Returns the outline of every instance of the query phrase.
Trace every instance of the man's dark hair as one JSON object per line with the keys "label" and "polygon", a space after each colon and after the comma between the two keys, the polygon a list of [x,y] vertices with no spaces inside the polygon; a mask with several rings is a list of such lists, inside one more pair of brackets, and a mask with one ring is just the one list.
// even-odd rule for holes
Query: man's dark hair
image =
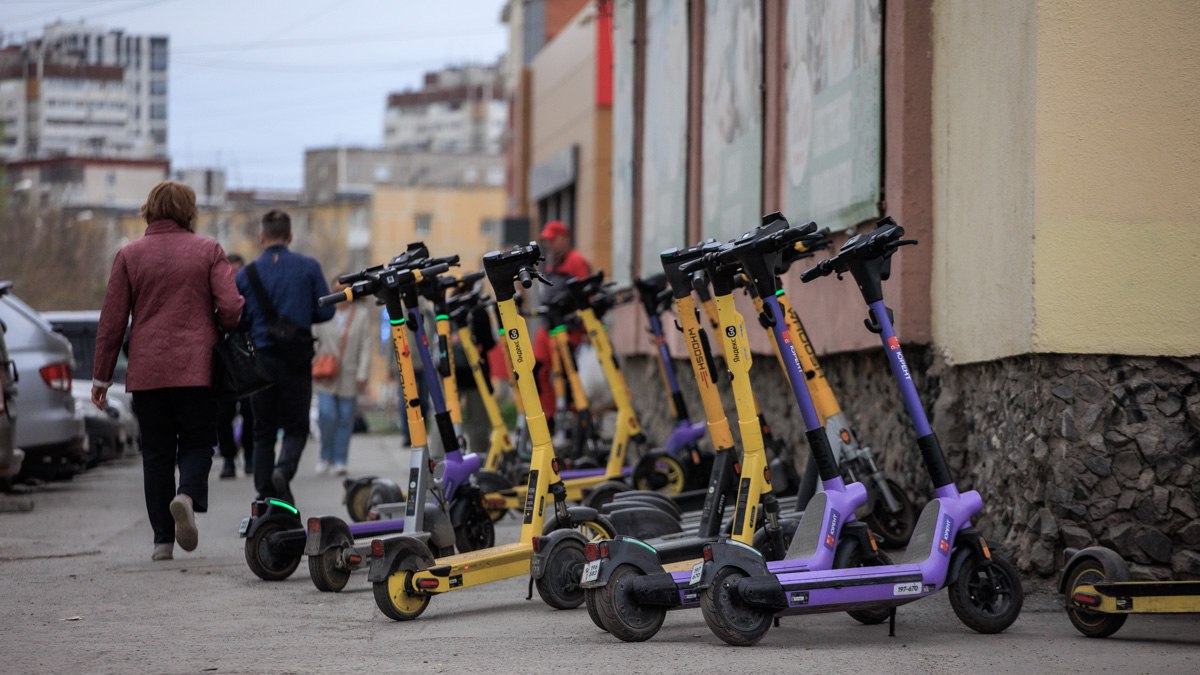
{"label": "man's dark hair", "polygon": [[231,253],[226,256],[227,262],[231,264],[235,264],[244,265],[244,258],[239,254],[235,253]]}
{"label": "man's dark hair", "polygon": [[272,209],[263,216],[261,228],[264,238],[269,241],[282,241],[288,239],[291,235],[291,223],[289,215],[283,211],[276,209]]}

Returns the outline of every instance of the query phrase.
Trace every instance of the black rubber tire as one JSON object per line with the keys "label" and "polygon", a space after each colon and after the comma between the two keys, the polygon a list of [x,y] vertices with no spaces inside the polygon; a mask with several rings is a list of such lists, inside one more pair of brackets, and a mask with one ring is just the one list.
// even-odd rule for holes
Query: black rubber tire
{"label": "black rubber tire", "polygon": [[[388,588],[388,579],[372,583],[372,592],[377,606],[384,615],[396,621],[407,621],[417,619],[428,606],[431,596],[404,593],[406,597],[412,604],[406,607],[397,607],[392,600]],[[408,579],[413,571],[426,568],[434,563],[432,556],[426,553],[420,555],[410,552],[399,554],[391,567],[389,577],[401,572],[405,572],[404,583],[406,587],[410,585]]]}
{"label": "black rubber tire", "polygon": [[665,619],[666,610],[661,607],[638,605],[628,590],[628,581],[644,576],[642,572],[632,565],[622,564],[616,568],[610,576],[606,585],[596,589],[595,601],[596,613],[606,630],[616,637],[626,642],[641,642],[653,637],[660,629]]}
{"label": "black rubber tire", "polygon": [[371,488],[370,484],[357,484],[347,491],[345,502],[349,518],[354,522],[365,522],[368,518],[368,514],[372,506],[371,495]]}
{"label": "black rubber tire", "polygon": [[765,528],[761,527],[756,530],[752,543],[753,547],[764,555],[766,561],[774,561],[783,560],[792,542],[795,533],[799,525],[799,521],[789,518],[778,521],[783,535],[783,551],[776,551],[773,538],[769,537]]}
{"label": "black rubber tire", "polygon": [[291,556],[284,556],[272,551],[267,539],[273,534],[287,528],[279,522],[267,522],[255,530],[254,534],[246,539],[244,550],[245,559],[252,572],[261,579],[265,581],[280,581],[289,578],[299,565],[302,556],[298,554]]}
{"label": "black rubber tire", "polygon": [[495,536],[494,523],[489,512],[477,501],[478,495],[472,491],[475,501],[466,508],[464,521],[454,530],[456,552],[463,553],[492,547],[495,543]]}
{"label": "black rubber tire", "polygon": [[1023,590],[1017,570],[1005,557],[992,553],[990,565],[973,555],[964,562],[955,581],[948,588],[950,603],[955,613],[963,624],[979,633],[992,634],[1001,632],[1010,626],[1018,617],[1023,603]]}
{"label": "black rubber tire", "polygon": [[[473,477],[473,482],[480,490],[484,495],[509,489],[513,487],[512,483],[498,473],[492,472],[477,472]],[[488,514],[493,522],[497,522],[505,517],[509,509],[489,509]]]}
{"label": "black rubber tire", "polygon": [[[597,541],[601,539],[614,539],[617,535],[617,530],[609,519],[597,513],[596,517],[575,523],[574,529],[582,534],[587,541]],[[547,515],[543,530],[543,535],[547,535],[560,527],[555,514]]]}
{"label": "black rubber tire", "polygon": [[[865,562],[861,544],[857,541],[851,541],[846,544],[844,549],[839,549],[837,558],[833,564],[836,569],[845,569],[869,566],[892,565],[892,560],[882,551],[878,551],[875,559]],[[888,619],[893,608],[885,607],[853,610],[847,611],[848,616],[865,625],[876,625]]]}
{"label": "black rubber tire", "polygon": [[1066,584],[1068,602],[1066,607],[1069,620],[1076,629],[1085,636],[1093,638],[1104,638],[1116,633],[1126,622],[1128,614],[1109,614],[1089,611],[1073,607],[1069,600],[1079,586],[1099,583],[1128,581],[1129,575],[1126,569],[1106,569],[1100,560],[1090,557],[1080,562],[1073,570]]}
{"label": "black rubber tire", "polygon": [[571,468],[577,470],[592,469],[596,469],[600,468],[600,464],[593,457],[583,456],[574,461]]}
{"label": "black rubber tire", "polygon": [[590,490],[582,501],[582,505],[599,510],[601,506],[611,501],[614,495],[618,493],[630,490],[629,485],[615,481],[607,481],[598,485]]}
{"label": "black rubber tire", "polygon": [[723,641],[734,646],[751,646],[760,641],[772,625],[774,616],[771,612],[750,607],[742,603],[731,591],[729,586],[747,575],[738,568],[727,566],[718,571],[711,584],[701,596],[701,607],[706,622],[714,634]]}
{"label": "black rubber tire", "polygon": [[583,544],[575,538],[566,538],[558,543],[545,561],[546,568],[542,576],[534,582],[539,595],[553,609],[575,609],[584,603],[584,590],[579,586],[585,561]]}
{"label": "black rubber tire", "polygon": [[618,505],[627,502],[637,502],[643,505],[657,508],[671,515],[677,519],[682,518],[683,513],[672,499],[660,493],[649,491],[631,491],[621,492],[608,504]]}
{"label": "black rubber tire", "polygon": [[669,495],[679,494],[687,488],[689,472],[687,467],[677,459],[669,454],[662,453],[644,457],[635,466],[632,477],[633,484],[636,489],[653,491]]}
{"label": "black rubber tire", "polygon": [[590,588],[584,590],[585,600],[585,604],[589,617],[595,626],[605,632],[608,632],[599,614],[598,605],[598,594],[603,590],[599,588]]}
{"label": "black rubber tire", "polygon": [[895,496],[900,508],[896,513],[889,512],[884,501],[880,498],[875,500],[870,514],[863,518],[870,528],[882,538],[881,547],[888,549],[896,549],[906,547],[911,537],[916,521],[916,508],[901,487],[890,479],[886,479],[888,490]]}
{"label": "black rubber tire", "polygon": [[332,547],[327,549],[318,556],[308,556],[308,566],[310,577],[315,587],[321,592],[339,592],[346,586],[352,571],[344,566],[340,567],[343,550],[341,547]]}

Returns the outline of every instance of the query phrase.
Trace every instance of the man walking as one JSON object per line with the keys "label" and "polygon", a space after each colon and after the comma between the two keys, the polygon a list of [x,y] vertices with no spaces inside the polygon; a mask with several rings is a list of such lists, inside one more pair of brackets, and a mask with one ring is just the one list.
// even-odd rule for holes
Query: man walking
{"label": "man walking", "polygon": [[[289,483],[296,473],[309,433],[309,411],[312,393],[313,324],[328,321],[335,315],[335,307],[320,308],[316,300],[330,292],[320,265],[315,259],[288,250],[292,237],[290,218],[284,211],[270,210],[262,219],[260,242],[264,249],[260,257],[237,273],[237,288],[247,301],[242,321],[249,323],[252,340],[275,384],[251,398],[254,417],[254,481],[259,497],[276,497],[294,504]],[[283,432],[282,446],[277,460],[275,451],[277,435],[281,428]]]}

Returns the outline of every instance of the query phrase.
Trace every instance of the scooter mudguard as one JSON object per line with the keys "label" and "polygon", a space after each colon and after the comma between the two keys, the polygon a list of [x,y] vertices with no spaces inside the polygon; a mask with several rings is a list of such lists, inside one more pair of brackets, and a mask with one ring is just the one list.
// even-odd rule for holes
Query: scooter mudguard
{"label": "scooter mudguard", "polygon": [[625,508],[608,513],[607,516],[618,532],[640,539],[650,539],[683,532],[683,528],[679,520],[667,513],[655,508]]}
{"label": "scooter mudguard", "polygon": [[973,557],[990,563],[991,554],[983,537],[974,527],[968,527],[958,531],[955,538],[954,547],[950,561],[945,585],[948,586],[956,581],[960,570],[966,561]]}
{"label": "scooter mudguard", "polygon": [[[843,525],[838,536],[838,547],[841,551],[849,542],[855,542],[859,550],[863,552],[863,561],[870,561],[878,558],[878,547],[868,526],[862,521],[852,521]],[[835,555],[835,560],[840,559]]]}
{"label": "scooter mudguard", "polygon": [[475,485],[465,484],[458,487],[456,491],[456,496],[452,498],[449,510],[452,527],[456,530],[463,525],[471,514],[471,509],[478,509],[484,512],[481,499],[482,492]]}
{"label": "scooter mudguard", "polygon": [[309,518],[306,525],[306,541],[304,551],[305,556],[319,556],[327,550],[334,547],[347,547],[353,545],[353,538],[349,526],[337,516],[321,516]]}
{"label": "scooter mudguard", "polygon": [[298,509],[280,500],[272,499],[260,499],[252,503],[251,511],[252,515],[244,519],[239,531],[243,538],[253,537],[258,528],[269,522],[279,521],[283,530],[294,529],[303,529],[304,525],[301,519]]}
{"label": "scooter mudguard", "polygon": [[750,577],[769,576],[773,579],[774,575],[769,572],[766,560],[762,553],[750,546],[735,540],[718,540],[718,545],[709,544],[705,546],[703,556],[706,560],[701,577],[696,587],[702,590],[710,586],[718,571],[726,567],[735,567]]}
{"label": "scooter mudguard", "polygon": [[453,555],[455,543],[455,532],[450,518],[437,504],[425,503],[425,519],[424,523],[426,530],[429,534],[429,539],[426,543],[435,556],[446,555]]}
{"label": "scooter mudguard", "polygon": [[1059,592],[1065,594],[1073,590],[1066,587],[1067,582],[1077,566],[1088,559],[1094,558],[1100,562],[1107,574],[1111,570],[1118,570],[1125,567],[1124,561],[1117,553],[1106,547],[1100,546],[1094,546],[1078,550],[1068,548],[1064,552],[1067,562],[1064,567],[1058,583]]}
{"label": "scooter mudguard", "polygon": [[556,529],[538,538],[537,552],[531,557],[530,574],[532,579],[539,579],[544,576],[547,566],[546,562],[551,559],[555,549],[566,539],[575,539],[585,546],[588,542],[586,538],[578,531],[571,529]]}
{"label": "scooter mudguard", "polygon": [[607,557],[601,558],[598,576],[594,579],[581,583],[581,588],[600,588],[606,585],[613,571],[623,564],[632,565],[646,575],[662,572],[662,567],[655,549],[651,546],[633,537],[621,535],[614,539],[600,544],[607,548]]}
{"label": "scooter mudguard", "polygon": [[368,571],[368,581],[372,583],[386,581],[393,570],[395,562],[404,554],[422,555],[431,560],[435,558],[427,544],[430,538],[429,533],[424,532],[409,534],[401,534],[374,539],[371,543],[371,551],[372,555]]}
{"label": "scooter mudguard", "polygon": [[348,500],[348,496],[356,489],[369,487],[379,477],[375,475],[370,475],[352,478],[346,478],[342,480],[343,490],[342,504],[346,504]]}

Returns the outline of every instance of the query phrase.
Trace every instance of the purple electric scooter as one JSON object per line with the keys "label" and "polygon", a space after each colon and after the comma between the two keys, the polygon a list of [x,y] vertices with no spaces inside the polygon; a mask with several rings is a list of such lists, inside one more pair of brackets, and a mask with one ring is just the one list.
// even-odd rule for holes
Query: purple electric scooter
{"label": "purple electric scooter", "polygon": [[917,242],[903,239],[904,230],[890,218],[884,218],[873,232],[848,239],[838,254],[802,274],[805,282],[833,273],[851,272],[869,308],[868,329],[879,334],[917,435],[917,442],[937,495],[922,511],[905,554],[894,564],[822,571],[796,570],[790,559],[768,564],[757,551],[722,540],[704,549],[705,564],[701,574],[702,608],[707,625],[720,639],[735,646],[755,645],[780,616],[838,611],[889,610],[894,635],[894,608],[948,588],[952,607],[962,623],[981,633],[999,633],[1015,622],[1023,603],[1023,592],[1016,570],[1005,558],[993,554],[970,521],[982,510],[982,499],[976,490],[960,493],[952,480],[942,450],[928,422],[892,324],[892,313],[883,302],[882,283],[890,275],[890,258],[900,246]]}

